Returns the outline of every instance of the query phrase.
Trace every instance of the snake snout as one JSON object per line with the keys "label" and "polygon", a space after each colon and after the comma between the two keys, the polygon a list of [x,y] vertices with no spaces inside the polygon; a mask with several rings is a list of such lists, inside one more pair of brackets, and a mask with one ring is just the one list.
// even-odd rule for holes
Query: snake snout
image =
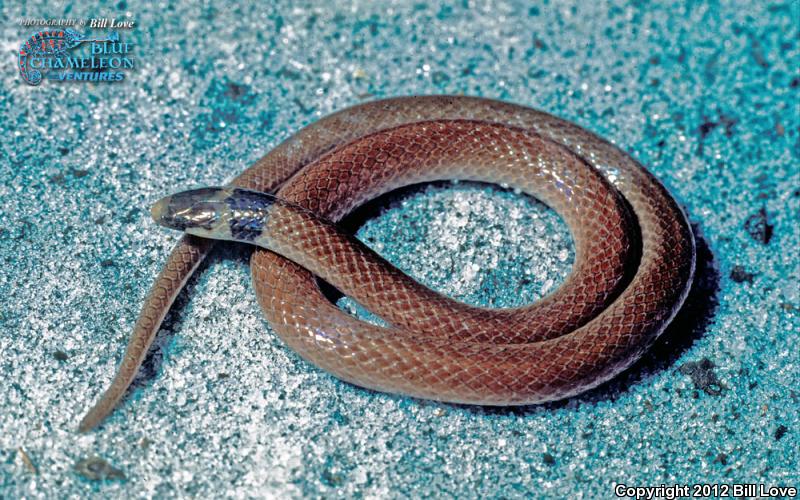
{"label": "snake snout", "polygon": [[160,225],[173,229],[184,230],[195,228],[211,229],[218,220],[225,209],[224,199],[226,195],[222,188],[205,188],[181,192],[162,198],[151,207],[151,215],[154,221]]}

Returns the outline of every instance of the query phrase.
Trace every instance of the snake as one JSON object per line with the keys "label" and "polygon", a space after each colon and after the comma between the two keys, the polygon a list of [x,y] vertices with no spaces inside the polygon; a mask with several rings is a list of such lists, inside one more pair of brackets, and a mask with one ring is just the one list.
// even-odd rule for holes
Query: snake
{"label": "snake", "polygon": [[[218,240],[242,241],[256,246],[250,261],[253,288],[271,329],[302,358],[342,380],[372,390],[456,404],[496,406],[532,405],[576,396],[615,377],[641,357],[670,323],[688,295],[695,269],[695,242],[689,221],[678,202],[655,176],[620,148],[572,122],[526,106],[480,97],[439,95],[387,98],[359,104],[326,116],[296,132],[224,186],[182,191],[157,201],[150,211],[157,224],[184,232],[149,291],[113,381],[78,425],[82,433],[99,425],[120,402],[137,373],[173,301]],[[345,216],[372,199],[405,186],[443,180],[496,183],[537,198],[556,212],[567,224],[576,250],[571,272],[555,290],[534,303],[512,308],[491,308],[469,305],[429,289],[404,273],[338,225]],[[368,323],[338,308],[323,292],[323,280],[385,320],[385,326]]]}

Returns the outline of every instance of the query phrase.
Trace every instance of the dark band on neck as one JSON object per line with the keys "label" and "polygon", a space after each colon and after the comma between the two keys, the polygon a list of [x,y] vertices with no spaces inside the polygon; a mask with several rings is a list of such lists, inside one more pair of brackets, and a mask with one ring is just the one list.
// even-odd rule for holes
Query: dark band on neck
{"label": "dark band on neck", "polygon": [[236,240],[252,241],[261,235],[266,222],[269,208],[276,202],[274,196],[253,191],[235,188],[226,201],[232,213],[229,223],[231,234]]}

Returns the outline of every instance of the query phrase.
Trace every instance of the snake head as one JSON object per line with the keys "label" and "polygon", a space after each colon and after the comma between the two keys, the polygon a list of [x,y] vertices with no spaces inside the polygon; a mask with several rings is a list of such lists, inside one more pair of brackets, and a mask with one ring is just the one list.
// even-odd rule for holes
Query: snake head
{"label": "snake head", "polygon": [[[225,188],[213,187],[180,192],[164,198],[155,203],[151,209],[151,215],[158,224],[169,228],[183,231],[196,236],[214,239],[252,242],[262,234],[270,209],[277,201],[274,195],[249,190],[230,187]],[[292,210],[307,211],[301,207],[291,207]],[[282,202],[283,206],[290,207],[288,203]]]}
{"label": "snake head", "polygon": [[163,198],[156,202],[151,209],[151,214],[154,221],[162,226],[173,229],[190,232],[194,230],[212,230],[220,219],[225,209],[225,200],[228,196],[226,190],[222,188],[202,188],[177,193]]}

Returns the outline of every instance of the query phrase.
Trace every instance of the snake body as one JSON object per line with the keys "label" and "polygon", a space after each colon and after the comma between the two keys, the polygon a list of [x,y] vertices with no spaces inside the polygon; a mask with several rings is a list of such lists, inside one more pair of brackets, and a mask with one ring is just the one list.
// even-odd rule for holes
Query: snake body
{"label": "snake body", "polygon": [[[488,99],[454,96],[431,96],[387,99],[354,106],[326,117],[293,135],[232,181],[231,186],[178,193],[159,201],[152,210],[157,223],[187,232],[172,252],[146,300],[113,383],[80,423],[80,431],[90,430],[112,411],[131,383],[171,303],[217,239],[244,241],[259,245],[250,262],[258,302],[275,332],[305,359],[344,380],[372,389],[449,402],[490,405],[515,405],[539,403],[572,396],[607,381],[635,362],[668,325],[688,293],[695,266],[694,238],[683,212],[663,185],[625,152],[573,123],[526,107]],[[443,179],[461,179],[506,184],[541,199],[563,217],[573,236],[577,254],[571,274],[557,290],[533,305],[512,309],[474,308],[427,289],[336,226],[348,212],[378,195],[406,185]],[[322,294],[316,277],[321,277],[389,322],[389,328],[368,324],[341,311]]]}

